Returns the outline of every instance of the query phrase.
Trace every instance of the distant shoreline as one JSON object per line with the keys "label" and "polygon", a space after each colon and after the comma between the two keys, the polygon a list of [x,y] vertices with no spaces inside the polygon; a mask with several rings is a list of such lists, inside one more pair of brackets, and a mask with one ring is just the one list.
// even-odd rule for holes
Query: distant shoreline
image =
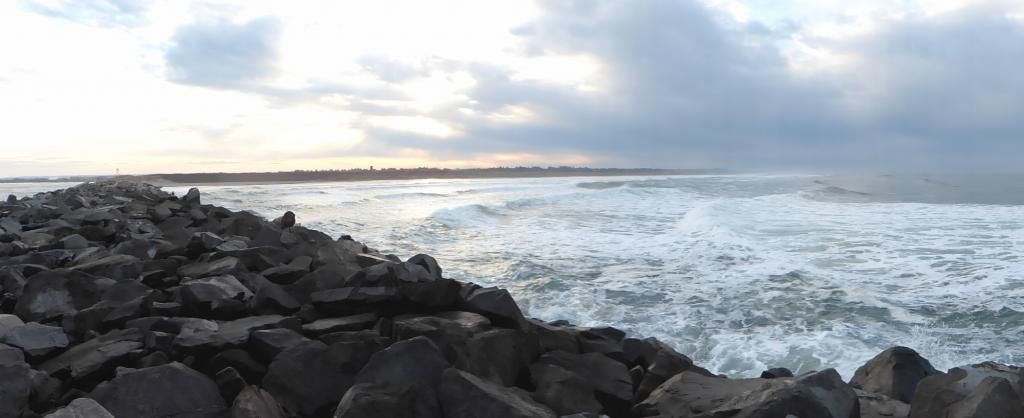
{"label": "distant shoreline", "polygon": [[31,182],[35,183],[109,180],[113,179],[148,183],[160,186],[287,184],[395,180],[518,178],[587,177],[605,177],[659,175],[693,175],[726,174],[731,172],[720,169],[657,169],[645,168],[635,169],[552,167],[547,168],[533,167],[516,167],[510,168],[466,169],[439,169],[429,168],[407,169],[365,169],[310,171],[231,173],[197,173],[108,176],[87,176],[32,178],[16,178],[0,179],[0,183],[18,183]]}

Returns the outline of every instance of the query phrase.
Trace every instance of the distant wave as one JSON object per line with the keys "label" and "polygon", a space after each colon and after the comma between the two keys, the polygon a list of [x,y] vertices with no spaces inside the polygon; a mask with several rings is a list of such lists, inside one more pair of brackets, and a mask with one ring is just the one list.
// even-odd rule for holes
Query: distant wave
{"label": "distant wave", "polygon": [[610,181],[606,182],[582,182],[575,185],[580,188],[597,190],[610,189],[617,188],[625,186],[626,183],[621,181]]}
{"label": "distant wave", "polygon": [[478,204],[439,209],[428,217],[450,228],[470,228],[490,226],[505,216],[490,207]]}
{"label": "distant wave", "polygon": [[396,200],[401,199],[420,198],[443,197],[448,197],[449,195],[440,193],[418,192],[408,192],[406,193],[402,193],[386,194],[378,195],[374,196],[375,199],[384,200]]}

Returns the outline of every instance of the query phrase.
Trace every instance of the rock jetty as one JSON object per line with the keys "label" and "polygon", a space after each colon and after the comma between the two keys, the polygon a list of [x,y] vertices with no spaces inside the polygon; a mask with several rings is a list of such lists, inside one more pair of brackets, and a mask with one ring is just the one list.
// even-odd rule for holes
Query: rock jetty
{"label": "rock jetty", "polygon": [[198,189],[178,197],[146,184],[104,181],[18,199],[13,195],[0,204],[0,417],[229,417],[233,418],[334,417],[469,418],[474,417],[607,417],[1024,418],[1024,369],[993,363],[957,367],[943,374],[911,348],[894,347],[869,360],[847,383],[832,369],[796,375],[782,368],[768,369],[758,378],[731,379],[711,373],[655,338],[633,338],[612,327],[581,327],[561,321],[547,322],[525,317],[508,291],[445,278],[440,264],[427,254],[405,260],[373,250],[347,236],[336,239],[296,223],[294,213],[273,221],[203,203]]}

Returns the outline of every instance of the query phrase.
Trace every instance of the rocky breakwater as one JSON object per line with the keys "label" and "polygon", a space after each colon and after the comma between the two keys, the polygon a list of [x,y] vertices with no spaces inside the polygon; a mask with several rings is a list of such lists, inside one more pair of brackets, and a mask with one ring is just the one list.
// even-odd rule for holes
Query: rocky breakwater
{"label": "rocky breakwater", "polygon": [[1023,373],[1020,368],[988,363],[939,372],[910,348],[892,348],[866,363],[848,384],[832,369],[795,376],[786,369],[769,369],[760,378],[732,379],[716,376],[656,339],[635,339],[612,327],[583,327],[525,318],[508,292],[444,278],[435,259],[423,254],[404,260],[378,252],[345,236],[338,239],[294,224],[294,215],[274,221],[202,203],[198,189],[178,198],[149,185],[129,183],[94,183],[26,198],[8,198],[0,209],[0,417],[562,417],[794,417],[813,418],[896,417],[1022,417]]}

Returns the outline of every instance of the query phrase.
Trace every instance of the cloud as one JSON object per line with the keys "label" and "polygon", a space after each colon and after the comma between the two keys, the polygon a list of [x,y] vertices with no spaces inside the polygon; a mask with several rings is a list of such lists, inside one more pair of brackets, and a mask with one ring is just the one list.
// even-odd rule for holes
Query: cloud
{"label": "cloud", "polygon": [[55,18],[102,27],[131,26],[139,25],[145,23],[144,14],[149,4],[149,0],[59,0],[53,1],[31,0],[22,0],[23,6],[33,12]]}
{"label": "cloud", "polygon": [[281,21],[272,17],[262,17],[238,24],[224,19],[204,20],[181,27],[175,32],[172,45],[165,54],[170,79],[179,83],[210,87],[231,88],[250,86],[273,75],[275,71],[275,59],[277,55],[275,42],[281,29]]}

